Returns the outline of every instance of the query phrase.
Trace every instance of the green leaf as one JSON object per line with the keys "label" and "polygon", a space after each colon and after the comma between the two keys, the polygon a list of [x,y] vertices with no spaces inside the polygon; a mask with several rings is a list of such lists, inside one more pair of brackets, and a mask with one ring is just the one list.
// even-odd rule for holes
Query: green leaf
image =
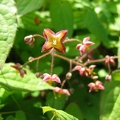
{"label": "green leaf", "polygon": [[3,68],[1,72],[0,70],[0,85],[5,88],[11,90],[29,91],[35,91],[42,90],[51,89],[52,91],[53,87],[44,82],[42,82],[40,78],[36,78],[35,74],[34,74],[29,70],[26,69],[27,73],[28,74],[23,77],[24,78],[20,77],[19,73],[15,69],[10,66],[14,64],[8,63],[10,64],[5,64],[4,68]]}
{"label": "green leaf", "polygon": [[0,0],[0,69],[2,68],[6,59],[13,44],[15,35],[16,33],[17,28],[16,19],[15,12],[16,14],[16,9],[14,5],[14,1],[12,0]]}
{"label": "green leaf", "polygon": [[116,81],[120,81],[120,70],[118,69],[119,70],[115,70],[112,75],[112,78]]}
{"label": "green leaf", "polygon": [[84,119],[83,114],[81,110],[78,105],[74,103],[70,103],[67,107],[65,111],[70,114],[78,118],[79,120],[83,120]]}
{"label": "green leaf", "polygon": [[43,108],[42,106],[43,114],[49,111],[55,111],[56,109],[51,108],[53,107],[48,106],[44,106]]}
{"label": "green leaf", "polygon": [[6,120],[14,120],[15,118],[11,115],[9,116],[8,116]]}
{"label": "green leaf", "polygon": [[52,0],[52,2],[50,8],[50,14],[52,21],[52,23],[56,31],[62,30],[64,29],[68,30],[68,36],[71,37],[73,32],[73,14],[71,6],[69,3],[69,2],[62,0]]}
{"label": "green leaf", "polygon": [[[119,39],[118,46],[117,55],[120,56],[120,37]],[[118,58],[118,68],[120,68],[120,58]]]}
{"label": "green leaf", "polygon": [[2,116],[0,114],[0,120],[3,120]]}
{"label": "green leaf", "polygon": [[103,25],[97,16],[97,15],[93,9],[88,9],[90,8],[86,9],[85,18],[85,23],[89,31],[97,37],[97,40],[101,41],[103,44],[104,45],[108,48],[109,46],[110,48],[109,44],[109,40],[108,37],[107,32]]}
{"label": "green leaf", "polygon": [[33,11],[39,9],[40,9],[43,4],[44,0],[17,0],[16,6],[17,6],[18,11],[18,15],[20,15],[20,16]]}
{"label": "green leaf", "polygon": [[38,34],[43,33],[43,29],[46,28],[48,28],[48,25],[50,29],[52,25],[52,23],[48,20],[50,19],[46,19],[46,17],[49,18],[49,15],[44,12],[40,13],[42,12],[36,11],[35,12],[31,12],[27,14],[23,15],[25,16],[18,17],[17,21],[18,19],[18,26],[26,30],[31,31],[35,34],[36,33],[40,33]]}
{"label": "green leaf", "polygon": [[[53,116],[55,116],[56,119],[54,120],[58,119],[56,120],[79,120],[77,118],[61,110],[57,110],[53,108],[48,106],[44,106],[43,108],[42,106],[43,112],[44,113],[45,113],[49,111],[53,112],[54,115]],[[53,117],[53,118],[54,118],[55,117]]]}
{"label": "green leaf", "polygon": [[116,119],[120,118],[119,109],[120,111],[120,105],[119,107],[120,101],[120,78],[118,78],[118,73],[114,73],[116,74],[113,74],[111,83],[106,82],[105,85],[105,89],[102,93],[101,95],[100,110],[101,120],[118,120]]}
{"label": "green leaf", "polygon": [[51,106],[52,107],[56,108],[57,109],[63,109],[65,105],[67,97],[68,96],[64,95],[58,96],[52,93],[49,93],[47,96],[46,100],[46,104]]}
{"label": "green leaf", "polygon": [[18,120],[27,120],[25,115],[22,111],[18,111],[16,114],[16,115],[15,119]]}
{"label": "green leaf", "polygon": [[57,118],[60,118],[62,120],[80,120],[75,117],[61,110],[57,110],[57,111],[59,114]]}

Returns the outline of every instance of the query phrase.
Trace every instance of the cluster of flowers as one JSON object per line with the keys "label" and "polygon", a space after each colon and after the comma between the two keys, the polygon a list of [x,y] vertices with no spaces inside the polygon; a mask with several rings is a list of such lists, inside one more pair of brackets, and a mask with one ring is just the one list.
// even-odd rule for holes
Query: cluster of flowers
{"label": "cluster of flowers", "polygon": [[[39,35],[28,35],[30,36],[25,37],[24,42],[25,40],[26,44],[32,45],[34,43],[35,39],[36,36],[37,36],[41,37],[45,39],[45,43],[42,47],[42,52],[46,52],[49,51],[54,57],[54,52],[52,52],[54,49],[58,51],[58,52],[65,53],[66,51],[66,49],[63,43],[69,39],[65,39],[68,32],[67,30],[62,30],[56,33],[55,33],[51,30],[47,28],[48,29],[44,29],[43,34],[43,36]],[[72,72],[78,70],[80,75],[83,76],[89,77],[93,79],[93,82],[89,83],[88,85],[89,89],[90,87],[89,92],[94,91],[103,90],[105,89],[102,82],[98,80],[98,76],[96,75],[94,75],[94,70],[96,66],[97,65],[91,65],[88,67],[85,65],[81,63],[77,62],[75,67],[66,75],[66,79],[70,79],[72,75]],[[91,46],[95,43],[90,41],[90,37],[87,37],[83,39],[83,42],[80,42],[76,47],[76,49],[80,51],[80,56],[84,55],[89,48]],[[56,83],[62,84],[61,80],[60,79],[56,74],[51,74],[45,73],[42,75],[38,75],[38,74],[35,76],[42,78],[43,83],[44,82],[47,82],[52,85],[53,82],[58,82]],[[110,67],[110,65],[115,65],[114,58],[107,55],[102,61],[104,61],[107,66]],[[65,94],[70,95],[69,91],[67,89],[63,89],[59,87],[54,87],[54,92],[57,92],[61,94]],[[26,71],[21,68],[19,63],[12,66],[12,67],[19,71],[21,77],[24,77],[24,74],[26,74]],[[110,82],[111,78],[110,72],[106,77],[105,79]],[[64,57],[59,57],[62,58]]]}

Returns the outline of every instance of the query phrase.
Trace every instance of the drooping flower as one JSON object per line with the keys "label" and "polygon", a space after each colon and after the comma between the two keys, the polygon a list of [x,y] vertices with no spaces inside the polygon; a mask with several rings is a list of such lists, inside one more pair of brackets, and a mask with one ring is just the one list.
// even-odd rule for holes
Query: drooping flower
{"label": "drooping flower", "polygon": [[70,72],[69,71],[66,75],[66,79],[68,80],[72,77],[72,73]]}
{"label": "drooping flower", "polygon": [[68,90],[67,89],[63,89],[58,87],[55,87],[54,90],[54,92],[56,92],[60,94],[65,94],[69,96],[70,94]]}
{"label": "drooping flower", "polygon": [[73,70],[73,71],[78,70],[80,75],[82,76],[86,75],[84,76],[89,76],[94,73],[93,72],[93,71],[96,66],[97,65],[90,65],[89,68],[87,68],[80,66],[75,66]]}
{"label": "drooping flower", "polygon": [[105,78],[105,80],[110,82],[112,78],[113,77],[109,74],[107,74]]}
{"label": "drooping flower", "polygon": [[42,52],[48,51],[52,49],[53,48],[62,53],[65,53],[65,49],[66,51],[64,44],[62,42],[65,38],[68,32],[67,30],[62,30],[56,33],[55,33],[51,30],[48,28],[46,30],[45,28],[43,34],[46,41],[42,48]]}
{"label": "drooping flower", "polygon": [[90,86],[89,92],[93,91],[94,89],[94,91],[103,90],[105,89],[103,85],[102,86],[103,83],[102,82],[97,80],[94,84],[94,82],[89,83],[88,86],[89,88]]}
{"label": "drooping flower", "polygon": [[11,65],[11,67],[15,68],[20,74],[21,77],[24,77],[24,74],[27,74],[26,70],[22,69],[19,63],[14,64],[16,65]]}
{"label": "drooping flower", "polygon": [[34,43],[35,39],[33,36],[34,35],[28,35],[30,36],[26,36],[24,39],[25,43],[31,45]]}
{"label": "drooping flower", "polygon": [[94,42],[89,41],[90,39],[90,37],[85,37],[87,38],[84,38],[82,43],[77,45],[76,48],[77,49],[79,50],[81,55],[85,54],[84,53],[88,48],[90,46],[94,44]]}
{"label": "drooping flower", "polygon": [[61,83],[61,81],[59,77],[55,74],[52,75],[52,76],[47,73],[44,73],[41,77],[42,79],[43,77],[42,82],[54,82],[54,81],[58,83]]}
{"label": "drooping flower", "polygon": [[106,54],[105,60],[105,64],[108,65],[109,64],[114,66],[115,64],[115,62],[113,58],[107,55]]}

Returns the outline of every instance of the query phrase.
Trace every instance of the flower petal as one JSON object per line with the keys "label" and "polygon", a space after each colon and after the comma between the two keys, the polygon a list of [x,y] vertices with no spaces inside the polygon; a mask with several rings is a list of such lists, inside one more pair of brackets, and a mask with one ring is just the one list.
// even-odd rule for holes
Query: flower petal
{"label": "flower petal", "polygon": [[46,41],[44,45],[43,44],[41,52],[49,51],[49,50],[53,48],[52,44],[51,43]]}
{"label": "flower petal", "polygon": [[83,40],[83,44],[84,44],[90,40],[90,37],[85,37]]}
{"label": "flower petal", "polygon": [[45,30],[44,28],[43,35],[46,39],[51,39],[53,36],[54,35],[56,34],[51,30],[52,29],[46,28]]}
{"label": "flower petal", "polygon": [[53,48],[62,53],[65,53],[65,49],[66,51],[64,44],[62,42],[66,36],[66,34],[69,32],[66,30],[62,30],[56,33],[56,34],[51,30],[47,28],[46,30],[45,28],[43,34],[46,41],[42,48],[42,52],[48,51],[49,50]]}
{"label": "flower petal", "polygon": [[52,77],[53,81],[56,81],[57,83],[61,83],[61,81],[59,77],[55,74],[53,74]]}
{"label": "flower petal", "polygon": [[70,94],[68,90],[67,89],[63,89],[58,87],[55,87],[54,90],[54,92],[57,92],[61,94],[65,94],[69,96]]}
{"label": "flower petal", "polygon": [[66,36],[68,32],[68,30],[62,30],[56,33],[56,37],[58,37],[61,41],[64,40],[64,39]]}

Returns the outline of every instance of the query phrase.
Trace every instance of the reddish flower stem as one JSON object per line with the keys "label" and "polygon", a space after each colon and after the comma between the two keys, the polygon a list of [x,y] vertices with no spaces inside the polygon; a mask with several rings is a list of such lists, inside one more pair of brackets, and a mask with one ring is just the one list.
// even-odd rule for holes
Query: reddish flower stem
{"label": "reddish flower stem", "polygon": [[45,39],[44,36],[43,36],[39,34],[34,34],[33,37],[39,37]]}
{"label": "reddish flower stem", "polygon": [[54,74],[53,73],[54,61],[54,51],[55,53],[54,49],[54,47],[51,51],[51,64],[50,75]]}
{"label": "reddish flower stem", "polygon": [[48,52],[38,57],[30,59],[28,62],[32,62],[36,60],[40,60],[41,58],[45,57],[50,54],[52,53],[50,52]]}
{"label": "reddish flower stem", "polygon": [[70,59],[72,63],[75,64],[79,65],[84,67],[85,66],[81,63],[75,61],[66,57],[62,56],[58,54],[55,54],[53,55],[64,60],[68,61],[69,63]]}
{"label": "reddish flower stem", "polygon": [[76,41],[82,43],[82,41],[78,39],[72,39],[66,38],[63,43]]}
{"label": "reddish flower stem", "polygon": [[[107,59],[103,58],[102,59],[94,60],[88,60],[88,61],[84,63],[84,66],[89,65],[87,64],[96,63],[103,62]],[[116,59],[120,58],[119,56],[110,56],[114,59]]]}

